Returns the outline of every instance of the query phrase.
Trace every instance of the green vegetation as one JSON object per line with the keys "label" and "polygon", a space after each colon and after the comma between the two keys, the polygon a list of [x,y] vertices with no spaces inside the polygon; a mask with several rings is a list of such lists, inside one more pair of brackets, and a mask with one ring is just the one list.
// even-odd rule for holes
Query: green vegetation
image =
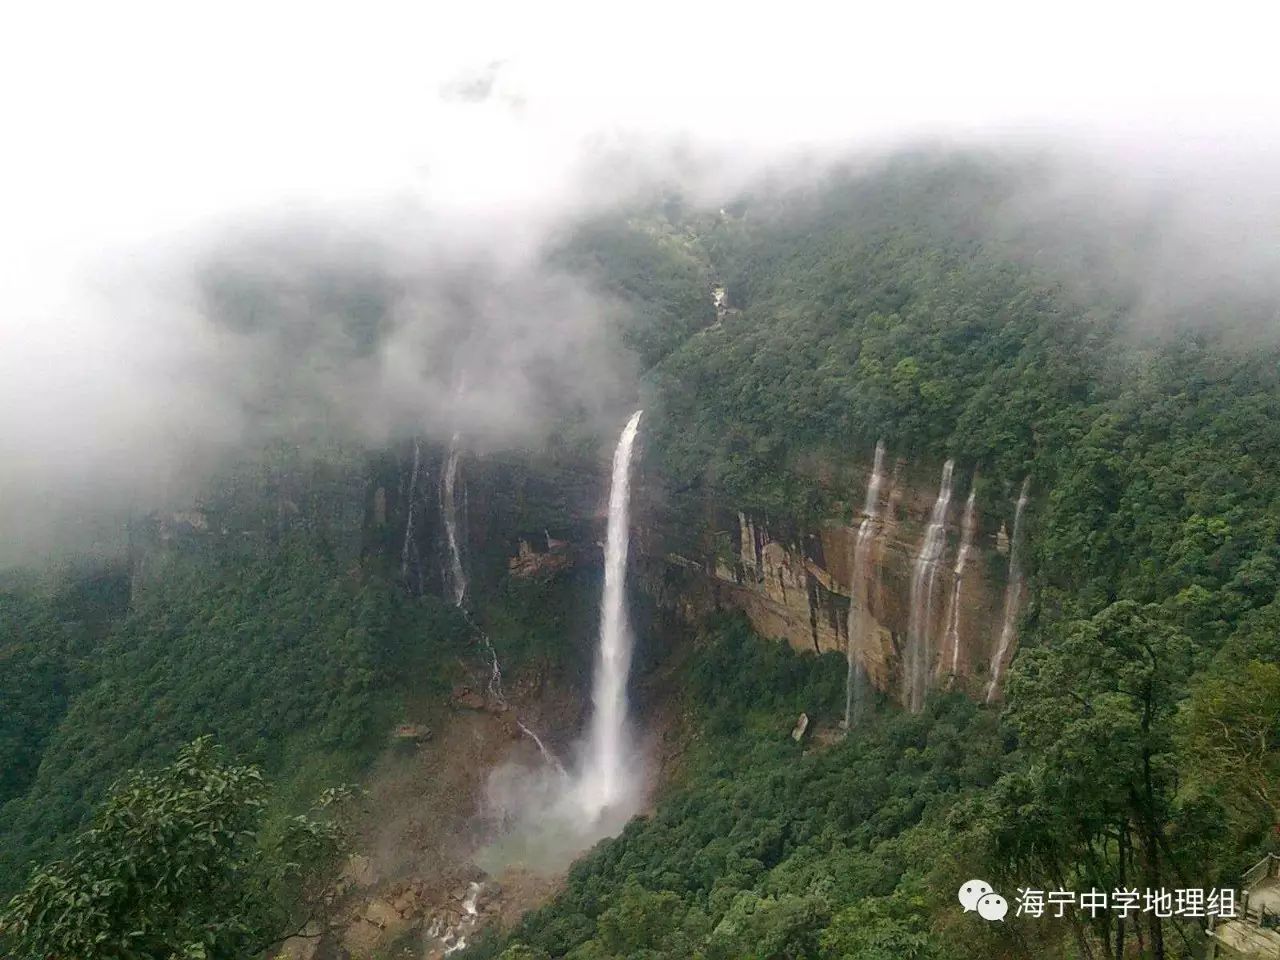
{"label": "green vegetation", "polygon": [[702,327],[709,325],[716,317],[711,301],[712,274],[697,234],[678,222],[682,206],[664,204],[650,215],[641,215],[624,222],[608,218],[596,219],[575,231],[553,258],[556,263],[594,281],[624,304],[623,339],[646,369],[655,364]]}
{"label": "green vegetation", "polygon": [[71,698],[87,683],[88,658],[108,627],[111,618],[122,614],[128,597],[128,580],[118,568],[61,570],[54,584],[14,584],[0,590],[0,725],[0,806],[25,792],[34,779],[46,743],[67,710]]}
{"label": "green vegetation", "polygon": [[43,960],[48,957],[115,957],[142,960],[234,960],[257,955],[289,936],[323,926],[327,909],[325,893],[349,844],[340,811],[345,792],[329,791],[321,799],[315,816],[291,816],[273,838],[263,836],[267,787],[259,769],[220,761],[207,737],[184,748],[172,764],[156,773],[138,772],[114,788],[87,828],[73,839],[70,856],[36,872],[0,916],[0,930],[14,960]]}
{"label": "green vegetation", "polygon": [[591,664],[598,627],[598,608],[601,579],[596,571],[571,569],[549,577],[505,578],[491,594],[484,595],[479,620],[497,648],[504,668],[515,673],[528,669],[535,673],[554,672],[565,680],[578,683],[584,691],[589,689]]}
{"label": "green vegetation", "polygon": [[[923,829],[954,882],[985,875],[1002,887],[1149,888],[1227,884],[1276,843],[1280,718],[1276,671],[1280,655],[1280,485],[1271,466],[1280,460],[1280,337],[1259,319],[1275,312],[1227,289],[1207,291],[1154,317],[1141,274],[1144,252],[1114,257],[1140,230],[1118,217],[1111,229],[1078,216],[1070,229],[1017,216],[1047,179],[1042,170],[1001,168],[984,160],[907,157],[869,174],[841,176],[806,192],[745,197],[725,215],[631,228],[638,237],[695,232],[737,311],[670,350],[648,371],[648,458],[667,480],[668,506],[696,533],[713,503],[760,513],[797,527],[852,509],[876,439],[918,464],[953,456],[981,472],[980,503],[999,513],[1024,476],[1032,476],[1028,564],[1032,591],[1000,730],[984,737],[1001,748],[980,777],[964,780],[950,813],[885,828],[905,845]],[[888,870],[892,886],[826,894],[821,884],[763,861],[774,887],[732,882],[760,901],[690,896],[692,862],[667,859],[679,841],[643,846],[667,818],[700,820],[678,795],[654,817],[595,854],[559,901],[521,927],[511,957],[819,956],[841,935],[840,956],[1130,956],[1193,956],[1201,950],[1197,925],[1146,915],[1124,923],[1111,916],[1047,926],[1012,919],[987,944],[971,926],[957,929],[951,890],[900,863]],[[828,763],[858,771],[860,751],[901,724],[931,743],[941,704],[920,720],[896,719],[814,759],[736,751],[717,734],[711,754],[733,758],[733,768],[698,767],[689,786],[710,809],[715,792],[747,783],[737,806],[750,809],[771,777]],[[837,802],[808,783],[790,784],[789,803],[813,807],[837,850],[874,850],[838,828],[843,807],[857,807],[896,774],[868,768],[846,780]],[[609,910],[643,932],[617,940]],[[761,697],[761,674],[725,673]],[[733,865],[719,861],[706,878],[734,877]],[[939,766],[935,778],[956,778],[961,766]]]}
{"label": "green vegetation", "polygon": [[47,739],[65,712],[68,700],[67,679],[70,642],[65,629],[36,597],[19,593],[0,594],[0,681],[0,703],[5,704],[0,716],[0,804],[21,794],[33,780]]}
{"label": "green vegetation", "polygon": [[[44,711],[25,710],[45,722],[24,721],[34,732],[21,742],[29,764],[40,761],[28,788],[0,809],[0,876],[6,885],[20,882],[29,866],[59,852],[66,839],[124,771],[169,757],[195,737],[209,734],[242,760],[258,763],[281,782],[272,797],[281,815],[309,802],[323,787],[355,777],[403,709],[406,677],[414,677],[416,692],[445,694],[457,669],[454,655],[466,649],[469,630],[456,612],[431,598],[408,601],[389,583],[330,558],[309,539],[295,539],[272,551],[228,554],[215,563],[178,566],[148,590],[94,651],[89,679],[55,727],[48,724],[63,701],[56,683],[30,687],[30,698],[44,698]],[[32,639],[52,646],[59,638],[56,632]]]}
{"label": "green vegetation", "polygon": [[791,723],[802,708],[819,717],[838,717],[843,704],[843,657],[801,657],[783,645],[757,639],[740,619],[717,623],[695,652],[686,693],[699,735],[685,782],[668,795],[653,816],[635,819],[618,839],[606,843],[572,869],[566,888],[553,904],[526,917],[506,943],[492,942],[469,951],[468,957],[536,958],[569,957],[579,960],[625,957],[737,960],[764,958],[950,958],[945,938],[929,932],[929,906],[936,906],[936,881],[949,840],[944,817],[958,802],[994,780],[1003,754],[992,716],[961,697],[941,698],[926,716],[891,715],[855,736],[826,746],[792,742]]}
{"label": "green vegetation", "polygon": [[[645,491],[661,523],[699,537],[715,510],[750,509],[793,529],[855,509],[875,441],[921,465],[952,456],[980,473],[979,502],[991,516],[1007,511],[1011,491],[1032,477],[1026,561],[1031,592],[1002,710],[936,694],[920,717],[887,710],[845,739],[822,738],[843,706],[843,661],[797,656],[731,620],[714,622],[680,674],[690,748],[680,781],[655,809],[579,862],[559,895],[508,933],[474,945],[468,956],[509,960],[767,960],[976,960],[987,957],[1184,958],[1201,954],[1199,925],[1146,914],[987,924],[958,912],[953,890],[974,875],[1014,890],[1208,887],[1230,883],[1260,855],[1277,849],[1280,772],[1280,354],[1274,314],[1230,290],[1200,291],[1196,303],[1154,305],[1142,284],[1141,224],[1025,216],[1047,174],[973,158],[908,157],[795,192],[748,195],[712,216],[671,203],[592,223],[564,243],[556,261],[617,296],[627,312],[623,333],[646,371]],[[253,787],[228,815],[255,822],[268,798],[271,838],[324,785],[350,780],[401,707],[399,676],[447,687],[469,628],[453,610],[401,597],[376,556],[360,563],[314,534],[232,555],[215,546],[198,569],[175,564],[124,614],[101,616],[92,591],[58,601],[13,588],[0,597],[0,888],[55,854],[127,769],[158,764],[204,733],[282,781],[270,796]],[[527,467],[495,455],[484,468],[507,474],[509,494],[491,497],[487,546],[475,556],[476,617],[513,664],[581,658],[597,584],[581,570],[551,583],[505,579],[505,537],[590,532],[576,459],[590,447],[576,432],[557,454]],[[88,833],[11,908],[32,917],[73,867],[90,878],[111,858]],[[121,917],[164,915],[169,946],[184,950],[200,920],[138,899]],[[208,868],[259,878],[256,840],[222,846]],[[56,929],[32,953],[78,953],[80,929]],[[321,484],[350,515],[336,527],[354,536],[345,469]],[[816,732],[801,746],[787,736],[799,710],[815,718]],[[725,283],[733,310],[716,323],[709,288]],[[139,810],[124,786],[106,810]]]}

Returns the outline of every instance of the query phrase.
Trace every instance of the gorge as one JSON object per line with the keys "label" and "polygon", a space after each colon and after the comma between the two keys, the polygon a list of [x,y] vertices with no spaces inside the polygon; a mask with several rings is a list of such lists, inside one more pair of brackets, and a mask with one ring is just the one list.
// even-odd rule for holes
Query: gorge
{"label": "gorge", "polygon": [[[0,887],[6,895],[0,951],[20,959],[84,955],[73,934],[162,957],[178,942],[214,960],[285,954],[297,960],[678,960],[1079,958],[1190,960],[1205,944],[1202,922],[1153,914],[987,923],[956,906],[957,886],[979,876],[999,890],[1225,887],[1274,848],[1279,608],[1280,371],[1274,341],[1242,341],[1177,313],[1156,333],[1132,323],[1158,307],[1109,271],[1068,277],[1059,232],[1081,224],[1020,218],[1044,185],[1040,168],[926,153],[788,188],[770,180],[718,205],[665,193],[621,210],[591,211],[555,237],[547,268],[574,296],[491,296],[485,269],[335,282],[328,262],[307,282],[265,271],[221,279],[235,293],[217,331],[251,354],[275,328],[286,345],[322,344],[336,315],[344,353],[299,359],[321,371],[422,368],[432,388],[395,400],[376,392],[370,435],[342,434],[330,409],[300,402],[257,446],[223,456],[192,498],[137,506],[119,554],[0,578]],[[546,332],[538,321],[488,337],[494,315],[538,318],[583,304],[595,339],[566,366],[505,361]],[[120,894],[115,868],[163,878],[172,898]],[[1275,317],[1238,291],[1216,293],[1212,315]],[[448,317],[429,351],[401,338],[407,318]],[[1112,233],[1082,231],[1080,264],[1108,263]]]}

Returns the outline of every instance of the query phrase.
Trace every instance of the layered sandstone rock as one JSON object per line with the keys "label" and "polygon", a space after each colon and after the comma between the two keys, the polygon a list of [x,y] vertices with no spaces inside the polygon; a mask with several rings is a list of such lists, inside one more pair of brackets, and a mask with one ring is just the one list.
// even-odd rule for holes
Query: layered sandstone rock
{"label": "layered sandstone rock", "polygon": [[[865,584],[857,591],[852,581],[854,549],[863,515],[860,511],[849,520],[829,520],[808,531],[775,531],[768,518],[738,512],[735,523],[722,522],[712,538],[729,544],[730,550],[702,562],[685,555],[668,555],[667,560],[686,571],[697,570],[710,580],[711,603],[694,604],[686,594],[682,602],[690,609],[725,606],[743,611],[761,635],[783,640],[800,652],[848,651],[850,602],[865,595],[866,614],[855,619],[854,651],[873,686],[900,700],[913,570],[939,487],[936,472],[898,460],[893,464],[880,499],[880,515],[875,519]],[[929,686],[935,689],[957,685],[976,696],[981,694],[999,634],[1007,574],[1007,531],[1013,509],[1013,496],[976,506],[973,539],[958,591],[955,582],[963,513],[973,472],[960,466],[945,528],[945,541],[924,620],[929,642]],[[848,500],[857,502],[859,491],[854,489]]]}

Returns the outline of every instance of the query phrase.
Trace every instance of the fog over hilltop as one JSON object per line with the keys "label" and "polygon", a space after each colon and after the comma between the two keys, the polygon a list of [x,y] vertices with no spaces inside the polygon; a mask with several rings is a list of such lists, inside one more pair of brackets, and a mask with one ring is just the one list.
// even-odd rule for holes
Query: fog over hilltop
{"label": "fog over hilltop", "polygon": [[[564,5],[467,5],[446,12],[405,3],[225,5],[195,13],[159,3],[45,4],[12,14],[0,58],[10,149],[0,161],[0,343],[0,563],[30,560],[70,539],[84,544],[91,518],[177,496],[231,451],[278,436],[337,437],[363,444],[463,430],[481,445],[538,441],[568,408],[611,423],[633,392],[638,364],[618,344],[619,303],[549,263],[546,252],[575,220],[671,189],[713,207],[758,182],[799,183],[841,163],[867,164],[907,146],[1035,158],[1054,172],[1005,212],[1018,223],[1064,224],[1107,240],[1111,217],[1126,224],[1111,237],[1114,268],[1144,290],[1134,317],[1146,324],[1220,286],[1269,299],[1276,274],[1280,92],[1267,74],[1270,52],[1247,7],[1217,6],[1211,19],[1181,17],[1166,7],[913,6],[865,13],[801,4],[767,20],[722,3],[605,10]],[[1133,224],[1157,224],[1135,253]]]}

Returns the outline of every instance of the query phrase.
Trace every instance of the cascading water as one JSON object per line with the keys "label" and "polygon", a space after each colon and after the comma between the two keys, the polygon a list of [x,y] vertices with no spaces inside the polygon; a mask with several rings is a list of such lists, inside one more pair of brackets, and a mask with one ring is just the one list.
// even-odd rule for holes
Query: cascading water
{"label": "cascading water", "polygon": [[642,411],[638,411],[628,420],[613,455],[605,556],[605,574],[601,613],[601,624],[593,694],[594,709],[587,744],[587,750],[577,789],[578,798],[584,812],[594,816],[623,799],[629,791],[626,689],[631,659],[631,637],[625,609],[625,582],[629,542],[630,461]]}
{"label": "cascading water", "polygon": [[484,885],[473,881],[468,884],[468,888],[461,905],[463,913],[458,923],[447,930],[442,934],[436,933],[444,949],[443,953],[447,956],[466,948],[467,944],[466,934],[475,926],[479,918],[478,901]]}
{"label": "cascading water", "polygon": [[456,491],[460,449],[460,435],[456,432],[452,438],[442,479],[441,490],[442,514],[444,522],[448,552],[446,567],[443,573],[443,578],[456,606],[463,606],[468,585],[462,560],[458,530],[459,512]]}
{"label": "cascading water", "polygon": [[[447,556],[442,574],[455,606],[462,610],[468,622],[483,643],[491,661],[491,667],[487,690],[492,699],[505,708],[506,702],[502,684],[502,672],[496,651],[488,635],[472,618],[465,606],[468,584],[458,530],[460,517],[458,471],[461,449],[461,435],[455,432],[451,442],[441,483],[441,509],[446,535]],[[546,762],[557,770],[562,776],[566,775],[563,765],[531,728],[517,718],[516,724],[535,744]]]}
{"label": "cascading water", "polygon": [[912,712],[920,712],[924,704],[932,653],[929,631],[938,564],[945,544],[945,524],[952,492],[952,480],[954,461],[949,459],[944,464],[939,494],[934,504],[920,550],[914,563],[910,597],[907,637],[907,660],[904,671],[903,701]]}
{"label": "cascading water", "polygon": [[[451,441],[441,482],[441,513],[446,533],[447,555],[442,573],[442,580],[455,606],[461,610],[468,623],[481,638],[491,659],[491,670],[487,691],[497,703],[505,707],[501,671],[496,652],[487,634],[472,619],[466,607],[467,582],[458,532],[459,517],[457,476],[461,449],[461,435],[455,432]],[[449,926],[441,933],[438,925],[427,935],[437,937],[446,957],[467,947],[467,934],[478,921],[477,902],[484,885],[471,881],[462,905],[463,915],[458,923]],[[549,756],[540,740],[517,719],[517,725],[535,740],[545,756]],[[415,443],[415,483],[417,473],[418,449]]]}
{"label": "cascading water", "polygon": [[542,740],[534,731],[517,718],[516,724],[519,729],[534,742],[543,758],[548,764],[554,768],[561,778],[567,779],[568,774],[560,760],[547,748]]}
{"label": "cascading water", "polygon": [[991,674],[986,691],[986,702],[991,703],[997,697],[1002,673],[1016,634],[1017,619],[1021,603],[1024,584],[1020,563],[1020,552],[1022,519],[1029,497],[1030,476],[1024,479],[1016,508],[1010,546],[1008,576],[1000,635],[997,648],[991,662]]}
{"label": "cascading water", "polygon": [[858,643],[864,638],[869,618],[867,609],[868,601],[867,564],[874,541],[874,534],[879,512],[879,494],[883,481],[884,441],[876,444],[872,472],[868,482],[862,520],[856,537],[851,566],[851,585],[850,608],[847,623],[847,664],[845,725],[848,729],[859,718],[866,683],[865,668],[858,654]]}
{"label": "cascading water", "polygon": [[458,468],[461,451],[460,434],[455,432],[452,438],[441,480],[441,513],[446,533],[447,554],[442,571],[442,580],[456,607],[462,610],[472,628],[481,638],[491,659],[491,672],[487,691],[498,703],[505,704],[502,688],[502,676],[498,658],[489,637],[471,618],[465,607],[468,583],[462,556],[458,529],[460,512],[458,504]]}
{"label": "cascading water", "polygon": [[[494,873],[515,862],[536,872],[563,870],[576,855],[603,838],[621,831],[642,800],[641,753],[633,748],[628,725],[626,692],[632,652],[632,639],[627,621],[625,587],[629,542],[630,463],[641,415],[637,411],[626,424],[613,455],[599,638],[594,677],[592,718],[580,744],[571,776],[547,753],[548,765],[535,770],[509,763],[491,771],[486,787],[485,805],[489,819],[501,825],[502,835],[473,859],[482,868]],[[539,739],[528,729],[524,731],[537,743]]]}
{"label": "cascading water", "polygon": [[[409,567],[411,558],[417,562],[417,550],[414,527],[417,490],[421,461],[421,445],[419,440],[415,438],[413,462],[407,494],[406,525],[402,553],[401,578],[407,585],[409,581]],[[419,581],[421,580],[421,573],[419,569]],[[421,582],[419,582],[419,591],[421,591]]]}
{"label": "cascading water", "polygon": [[975,523],[976,475],[965,505],[961,529],[961,539],[953,572],[954,580],[946,618],[947,625],[944,640],[944,658],[939,671],[947,670],[952,679],[958,675],[960,642],[959,627],[962,586],[965,570],[972,545]]}

